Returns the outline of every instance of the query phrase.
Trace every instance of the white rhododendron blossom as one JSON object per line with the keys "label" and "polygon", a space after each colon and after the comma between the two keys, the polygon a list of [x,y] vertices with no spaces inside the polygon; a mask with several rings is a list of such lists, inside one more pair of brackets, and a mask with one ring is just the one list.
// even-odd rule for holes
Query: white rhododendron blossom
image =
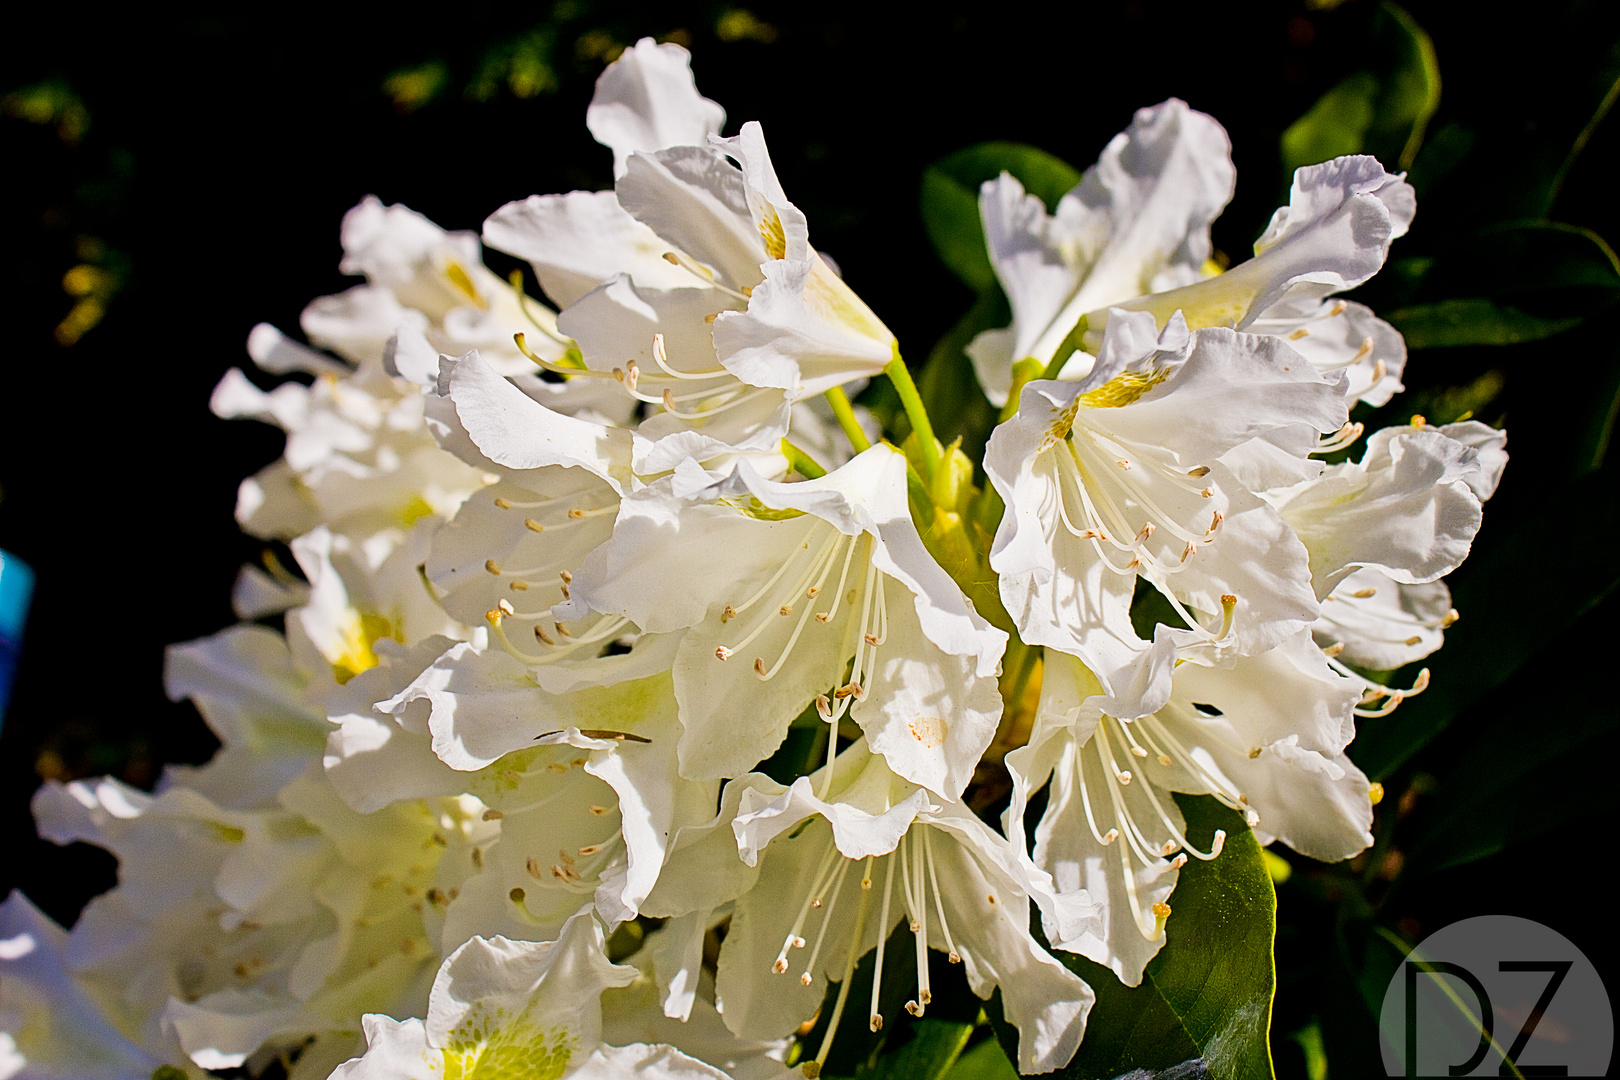
{"label": "white rhododendron blossom", "polygon": [[[986,251],[1013,317],[966,348],[988,401],[966,410],[933,371],[920,391],[878,309],[847,286],[778,180],[760,128],[699,95],[684,48],[643,39],[605,68],[585,122],[612,155],[612,190],[530,195],[496,209],[478,237],[369,197],[342,219],[343,270],[365,280],[304,310],[305,345],[262,323],[247,344],[259,374],[226,373],[211,407],[282,428],[286,452],[239,488],[237,521],[268,546],[231,594],[240,623],[168,651],[166,690],[194,703],[222,746],[206,765],[169,767],[153,792],[109,778],[47,782],[33,802],[43,837],[100,844],[119,858],[119,881],[64,932],[18,894],[0,906],[0,1077],[169,1079],[229,1068],[302,1080],[592,1080],[848,1076],[921,1037],[987,1016],[1020,1074],[1067,1067],[1091,1031],[1117,1038],[1119,994],[1235,931],[1177,900],[1264,878],[1260,844],[1336,862],[1367,848],[1380,789],[1353,762],[1357,718],[1384,716],[1430,681],[1392,673],[1435,652],[1457,614],[1444,579],[1467,557],[1507,461],[1505,433],[1476,421],[1363,428],[1400,389],[1406,348],[1397,330],[1341,293],[1370,279],[1413,219],[1413,189],[1367,155],[1303,167],[1248,261],[1227,269],[1209,234],[1236,185],[1228,138],[1216,122],[1175,99],[1141,112],[1051,213],[1008,172],[979,192]],[[485,267],[481,241],[526,260],[554,310]]]}
{"label": "white rhododendron blossom", "polygon": [[1383,405],[1400,387],[1406,349],[1399,333],[1360,304],[1325,298],[1364,282],[1382,267],[1390,242],[1408,231],[1416,198],[1402,178],[1390,175],[1372,157],[1349,157],[1297,170],[1288,206],[1279,209],[1254,248],[1256,258],[1225,271],[1211,261],[1210,225],[1233,194],[1235,178],[1227,135],[1214,120],[1173,99],[1138,112],[1130,128],[1113,139],[1079,185],[1061,200],[1053,216],[1009,174],[983,185],[981,209],[991,261],[1012,305],[1013,326],[979,335],[969,349],[981,382],[993,403],[1004,403],[1012,383],[1011,364],[1028,356],[1045,365],[1064,359],[1065,344],[1083,349],[1063,369],[1082,378],[1113,306],[1153,312],[1161,325],[1178,310],[1192,327],[1225,326],[1289,340],[1318,371],[1345,371],[1347,397]]}

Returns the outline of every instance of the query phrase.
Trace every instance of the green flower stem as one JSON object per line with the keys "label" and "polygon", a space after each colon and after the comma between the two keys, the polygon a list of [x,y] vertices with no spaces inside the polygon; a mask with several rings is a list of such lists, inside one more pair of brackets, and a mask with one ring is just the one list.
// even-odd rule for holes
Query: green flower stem
{"label": "green flower stem", "polygon": [[788,439],[784,438],[781,442],[781,450],[793,469],[801,475],[808,479],[815,479],[826,475],[827,470],[814,460],[807,452],[791,443]]}
{"label": "green flower stem", "polygon": [[869,449],[871,445],[855,416],[851,402],[841,387],[835,387],[825,392],[825,396],[829,403],[837,420],[856,453]]}
{"label": "green flower stem", "polygon": [[1079,348],[1088,329],[1088,317],[1083,315],[1059,345],[1041,377],[1048,380],[1055,380],[1068,360]]}
{"label": "green flower stem", "polygon": [[922,400],[903,360],[896,351],[895,356],[884,369],[898,393],[917,440],[917,448],[920,459],[920,469],[926,482],[931,482],[936,474],[941,460],[939,446]]}
{"label": "green flower stem", "polygon": [[1000,412],[998,422],[1004,423],[1017,413],[1022,390],[1027,383],[1035,379],[1044,377],[1044,371],[1040,362],[1033,357],[1027,357],[1013,364],[1012,373],[1012,380],[1007,400]]}

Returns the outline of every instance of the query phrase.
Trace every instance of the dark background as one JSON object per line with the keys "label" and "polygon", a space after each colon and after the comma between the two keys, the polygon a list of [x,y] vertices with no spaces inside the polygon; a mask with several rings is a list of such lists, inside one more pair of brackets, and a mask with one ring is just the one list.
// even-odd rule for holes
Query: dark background
{"label": "dark background", "polygon": [[[748,118],[763,122],[784,187],[810,217],[813,236],[919,363],[974,299],[933,255],[917,207],[922,169],[949,152],[988,139],[1030,142],[1084,169],[1138,107],[1178,95],[1228,127],[1239,175],[1236,198],[1215,227],[1216,247],[1239,260],[1287,191],[1278,136],[1327,89],[1365,64],[1374,3],[934,5],[922,19],[871,2],[800,5],[633,4],[562,0],[551,7],[468,2],[411,13],[358,7],[186,16],[42,6],[0,42],[0,148],[0,297],[6,346],[0,396],[0,545],[34,564],[39,582],[18,683],[0,738],[0,894],[18,886],[64,925],[116,876],[111,855],[34,839],[26,800],[42,780],[113,774],[150,788],[167,762],[203,762],[216,745],[192,708],[163,699],[162,648],[228,625],[231,578],[263,548],[233,527],[236,483],[280,452],[278,431],[210,416],[207,396],[258,320],[294,333],[304,303],[353,283],[337,274],[339,218],[366,193],[411,206],[448,228],[475,229],[499,204],[534,193],[609,186],[611,158],[584,130],[584,110],[606,57],[645,34],[691,47],[700,90],[728,108],[727,134]],[[1410,940],[1468,914],[1513,913],[1553,925],[1615,975],[1611,889],[1600,884],[1613,818],[1616,712],[1612,634],[1617,487],[1602,468],[1620,373],[1610,303],[1572,330],[1538,344],[1422,350],[1410,359],[1407,395],[1379,417],[1386,423],[1490,372],[1502,387],[1477,415],[1509,426],[1513,459],[1476,551],[1499,543],[1451,640],[1451,679],[1480,679],[1444,732],[1410,756],[1382,750],[1380,833],[1430,838],[1475,801],[1494,825],[1461,858],[1407,859],[1397,839],[1350,867],[1325,869],[1290,855],[1296,874],[1279,888],[1279,992],[1273,1031],[1280,1073],[1303,1075],[1304,1059],[1289,1036],[1317,1019],[1338,1077],[1373,1067],[1339,998],[1369,964],[1362,926],[1386,925]],[[1421,255],[1480,223],[1540,215],[1523,194],[1557,170],[1616,76],[1617,6],[1549,0],[1494,18],[1475,5],[1411,4],[1410,13],[1432,35],[1444,83],[1431,133],[1450,123],[1475,136],[1459,166],[1420,183],[1418,224],[1394,255]],[[1614,196],[1615,129],[1599,124],[1551,204],[1555,218],[1620,239]],[[1461,633],[1475,616],[1510,648],[1480,651],[1483,675],[1463,662],[1480,637]],[[1398,739],[1406,710],[1362,724],[1363,742]],[[1584,598],[1549,620],[1537,603],[1560,588]]]}

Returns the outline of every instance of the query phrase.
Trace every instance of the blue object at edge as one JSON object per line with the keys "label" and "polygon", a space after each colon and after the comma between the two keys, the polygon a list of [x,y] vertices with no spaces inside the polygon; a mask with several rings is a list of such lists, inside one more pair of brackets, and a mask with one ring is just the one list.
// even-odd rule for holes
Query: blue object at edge
{"label": "blue object at edge", "polygon": [[0,549],[0,719],[2,719],[14,679],[29,607],[34,587],[34,573],[26,562]]}

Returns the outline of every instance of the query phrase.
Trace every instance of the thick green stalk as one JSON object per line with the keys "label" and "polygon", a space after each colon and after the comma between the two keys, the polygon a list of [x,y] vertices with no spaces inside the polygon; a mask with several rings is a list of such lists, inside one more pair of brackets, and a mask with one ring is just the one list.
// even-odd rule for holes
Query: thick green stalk
{"label": "thick green stalk", "polygon": [[834,414],[846,436],[850,441],[855,452],[860,453],[870,448],[871,444],[858,422],[849,399],[841,387],[834,387],[824,393]]}
{"label": "thick green stalk", "polygon": [[818,463],[805,451],[784,438],[781,442],[781,450],[792,468],[802,476],[808,479],[815,479],[826,475],[827,470]]}
{"label": "thick green stalk", "polygon": [[937,473],[941,458],[939,446],[922,400],[903,360],[897,353],[884,370],[897,390],[916,439],[921,471],[925,482],[931,482]]}
{"label": "thick green stalk", "polygon": [[1059,345],[1041,377],[1048,380],[1056,380],[1068,360],[1079,348],[1088,329],[1088,316],[1083,315]]}

